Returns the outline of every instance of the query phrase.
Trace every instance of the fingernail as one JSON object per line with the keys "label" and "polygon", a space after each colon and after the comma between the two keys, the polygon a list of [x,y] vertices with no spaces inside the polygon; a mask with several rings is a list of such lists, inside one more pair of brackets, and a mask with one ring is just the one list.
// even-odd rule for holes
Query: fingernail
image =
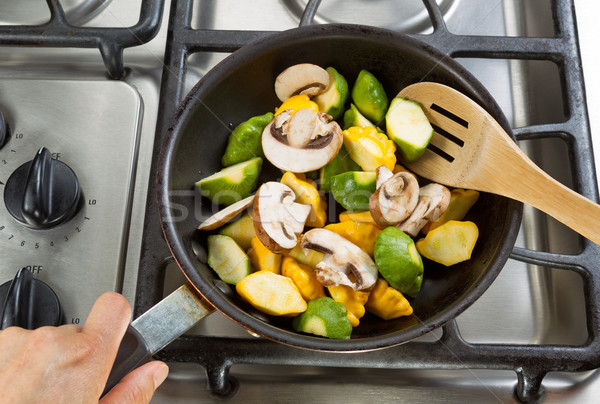
{"label": "fingernail", "polygon": [[159,387],[165,380],[167,377],[169,372],[169,368],[165,363],[161,363],[155,370],[153,376],[155,389]]}

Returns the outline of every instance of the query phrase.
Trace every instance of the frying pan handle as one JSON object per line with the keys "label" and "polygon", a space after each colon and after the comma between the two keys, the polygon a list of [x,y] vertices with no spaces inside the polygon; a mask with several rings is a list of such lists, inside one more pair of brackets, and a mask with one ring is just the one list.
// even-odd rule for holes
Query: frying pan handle
{"label": "frying pan handle", "polygon": [[149,362],[152,358],[152,354],[144,339],[138,331],[130,324],[122,340],[104,390],[102,396],[106,394],[130,372],[145,363]]}
{"label": "frying pan handle", "polygon": [[190,283],[186,283],[170,294],[132,322],[129,326],[122,340],[104,391],[103,396],[109,391],[124,377],[132,370],[151,360],[152,354],[157,352],[169,343],[190,329],[206,316],[214,311],[213,306],[205,300]]}

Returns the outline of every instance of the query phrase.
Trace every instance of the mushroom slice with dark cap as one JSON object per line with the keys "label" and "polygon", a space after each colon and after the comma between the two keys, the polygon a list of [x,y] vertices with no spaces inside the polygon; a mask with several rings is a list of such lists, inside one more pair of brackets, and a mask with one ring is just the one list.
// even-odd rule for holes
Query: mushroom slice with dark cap
{"label": "mushroom slice with dark cap", "polygon": [[377,184],[381,183],[376,190],[370,197],[369,202],[369,209],[373,218],[377,224],[383,227],[394,225],[403,221],[409,217],[416,207],[419,199],[420,192],[418,182],[415,176],[408,172],[400,172],[393,174],[384,165],[377,168]]}
{"label": "mushroom slice with dark cap", "polygon": [[311,97],[319,94],[325,91],[329,84],[329,73],[324,69],[316,65],[307,63],[304,63],[291,66],[286,69],[277,76],[274,87],[277,96],[282,102],[294,95],[305,94]]}
{"label": "mushroom slice with dark cap", "polygon": [[295,202],[296,196],[291,188],[281,183],[271,181],[263,184],[258,190],[255,196],[253,211],[254,227],[257,236],[266,247],[273,252],[278,253],[283,253],[295,247],[298,242],[298,235],[302,233],[306,221],[311,209],[310,205],[299,204]]}
{"label": "mushroom slice with dark cap", "polygon": [[416,207],[410,216],[402,222],[395,225],[395,226],[414,238],[428,222],[437,220],[444,212],[447,209],[450,199],[451,192],[442,184],[432,183],[420,188],[418,202]]}
{"label": "mushroom slice with dark cap", "polygon": [[[360,248],[340,235],[329,230],[317,228],[305,233],[301,239],[301,246],[303,250],[312,249],[324,254],[323,260],[316,265],[314,272],[320,283],[326,287],[331,287],[341,285],[351,286],[355,290],[369,290],[375,283],[378,276],[377,267],[369,255]],[[352,275],[353,279],[348,275]]]}
{"label": "mushroom slice with dark cap", "polygon": [[265,128],[262,135],[262,147],[266,158],[274,165],[282,170],[300,173],[316,170],[324,166],[336,156],[343,143],[343,137],[341,127],[327,114],[314,112],[309,108],[297,110],[292,116],[291,110],[284,111],[275,117]]}

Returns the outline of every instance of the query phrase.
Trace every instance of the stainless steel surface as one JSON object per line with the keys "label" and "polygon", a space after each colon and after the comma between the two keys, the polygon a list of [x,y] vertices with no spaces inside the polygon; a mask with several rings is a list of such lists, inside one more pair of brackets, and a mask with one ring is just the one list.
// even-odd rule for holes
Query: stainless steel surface
{"label": "stainless steel surface", "polygon": [[600,70],[600,55],[597,51],[597,40],[600,36],[600,25],[595,17],[598,11],[598,5],[593,2],[582,0],[576,0],[576,12],[578,23],[578,29],[580,41],[580,49],[582,56],[582,62],[586,87],[586,95],[588,110],[590,113],[590,123],[592,134],[592,141],[595,152],[595,159],[596,171],[600,166],[600,114],[596,113],[600,110],[600,76],[598,73]]}
{"label": "stainless steel surface", "polygon": [[[139,141],[137,166],[118,175],[102,174],[103,179],[120,180],[129,175],[134,183],[130,220],[119,237],[125,241],[114,254],[127,253],[121,259],[106,251],[80,268],[77,278],[89,278],[105,261],[124,262],[121,279],[124,294],[132,301],[134,296],[158,95],[166,30],[166,16],[162,31],[150,44],[125,50],[125,61],[130,70],[125,81],[115,82],[105,79],[102,61],[96,50],[17,49],[0,47],[0,83],[17,80],[63,84],[68,88],[85,88],[84,93],[100,105],[120,105],[133,118],[137,112]],[[410,370],[309,368],[289,366],[234,366],[231,373],[240,383],[239,392],[227,402],[416,402],[453,402],[504,403],[515,402],[513,395],[516,379],[514,372],[486,370]],[[511,260],[491,287],[470,309],[457,319],[464,338],[471,342],[493,342],[581,344],[587,336],[581,278],[576,274],[558,269],[533,267]],[[515,126],[564,119],[558,68],[551,62],[525,62],[489,59],[460,59],[462,63],[486,85]],[[546,36],[553,32],[549,0],[505,1],[456,0],[444,2],[451,6],[445,15],[450,31],[463,34]],[[193,27],[228,29],[288,29],[297,25],[299,18],[281,1],[259,0],[251,2],[220,0],[195,2]],[[580,37],[592,131],[600,131],[600,115],[593,113],[600,108],[600,67],[596,43],[600,33],[594,1],[576,0]],[[175,403],[220,402],[207,390],[205,370],[194,364],[172,364],[169,378],[157,391],[152,404]],[[544,379],[545,403],[595,403],[600,392],[598,371],[576,374],[552,373]],[[518,245],[539,249],[564,252],[577,251],[578,240],[562,226],[530,210],[526,214]],[[528,142],[525,146],[541,166],[568,184],[568,147],[561,140]],[[139,14],[139,0],[112,0],[105,10],[88,23],[95,26],[132,26]],[[192,332],[204,334],[256,338],[216,312],[201,322]],[[186,77],[187,89],[226,54],[208,53],[191,56],[192,70]],[[109,150],[97,153],[109,158],[131,144],[134,131],[118,132],[119,140]],[[2,237],[0,232],[0,280],[11,280],[15,273],[6,276],[5,251],[18,248]],[[186,282],[175,265],[167,269],[166,295]],[[72,117],[74,122],[86,121],[85,133],[107,119],[103,113]],[[0,151],[0,180],[5,182],[7,172],[1,162],[15,139]],[[101,252],[99,237],[86,245],[85,255]],[[11,98],[5,108],[5,97],[0,88],[0,104],[4,112],[23,101]],[[46,265],[59,258],[52,256],[41,263],[48,283],[55,281]],[[125,213],[124,209],[97,216],[111,222]],[[377,11],[360,16],[368,20],[389,17],[387,12]],[[77,291],[74,295],[93,301],[100,290],[89,292]],[[52,232],[70,228],[82,215],[82,211],[75,219]],[[110,291],[119,284],[111,273]],[[429,341],[440,337],[439,331],[425,337]],[[342,3],[331,18],[338,19],[343,7]],[[3,206],[0,202],[0,226],[4,224]],[[600,136],[593,136],[596,150],[600,147]],[[82,184],[86,200],[92,197],[87,188]],[[71,145],[59,141],[61,151]],[[0,11],[0,24],[5,23],[5,14]],[[330,7],[331,1],[323,0],[322,7]],[[85,236],[85,228],[73,240]],[[28,252],[22,259],[36,258]],[[113,96],[126,93],[121,101]],[[0,10],[8,3],[0,2]],[[27,99],[39,98],[37,93]]]}
{"label": "stainless steel surface", "polygon": [[79,178],[84,200],[83,208],[74,218],[53,228],[42,230],[27,229],[12,218],[5,208],[0,209],[0,248],[2,252],[0,279],[10,278],[21,267],[29,266],[38,278],[50,284],[59,297],[69,322],[77,323],[84,320],[96,297],[104,291],[121,289],[126,243],[125,238],[129,217],[133,172],[136,163],[142,99],[134,88],[122,82],[49,80],[19,80],[16,75],[14,79],[0,80],[0,105],[12,129],[12,137],[0,153],[0,178],[4,183],[15,169],[32,158],[41,146],[47,147],[57,158],[70,166]]}
{"label": "stainless steel surface", "polygon": [[[482,370],[466,371],[429,370],[409,371],[373,369],[329,369],[323,370],[292,367],[272,367],[267,373],[253,367],[242,366],[234,372],[240,387],[233,399],[227,399],[226,403],[329,403],[336,404],[359,403],[411,403],[420,404],[443,403],[471,403],[484,404],[517,403],[512,394],[515,383],[514,372]],[[552,374],[545,377],[545,404],[556,404],[575,403],[588,404],[597,403],[597,385],[600,381],[596,373]],[[169,383],[160,387],[152,403],[190,404],[195,403],[218,403],[224,400],[203,393],[205,378],[202,372],[198,372],[194,365],[184,364],[179,367],[180,372],[176,373],[171,369]],[[191,384],[200,385],[194,390],[188,389]]]}
{"label": "stainless steel surface", "polygon": [[[377,26],[406,33],[422,33],[431,31],[431,25],[427,11],[422,2],[409,0],[381,0],[365,2],[365,1],[331,0],[322,2],[313,21],[320,24],[327,23],[350,23]],[[304,0],[292,0],[283,2],[296,19],[300,19],[308,1]],[[452,10],[453,0],[436,0],[441,10],[447,17]]]}
{"label": "stainless steel surface", "polygon": [[[0,3],[0,25],[9,25],[22,23],[27,24],[41,24],[47,22],[50,17],[50,12],[44,0],[21,0],[17,1],[4,1]],[[63,9],[69,22],[75,25],[82,24],[92,19],[108,6],[111,0],[62,0],[61,3]]]}
{"label": "stainless steel surface", "polygon": [[144,339],[150,352],[155,353],[166,346],[169,343],[190,329],[206,316],[214,310],[209,304],[205,302],[190,284],[186,283],[170,294],[149,310],[132,322],[132,326],[140,333]]}

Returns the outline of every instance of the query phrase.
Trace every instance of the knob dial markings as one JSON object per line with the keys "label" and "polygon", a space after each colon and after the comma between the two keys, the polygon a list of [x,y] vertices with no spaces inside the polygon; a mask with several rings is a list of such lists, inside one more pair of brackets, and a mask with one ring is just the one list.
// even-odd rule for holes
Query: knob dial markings
{"label": "knob dial markings", "polygon": [[52,158],[49,150],[42,146],[36,154],[33,160],[22,165],[13,172],[8,179],[5,186],[4,199],[7,209],[14,218],[23,225],[35,229],[43,229],[55,226],[71,218],[80,207],[82,199],[80,186],[76,175],[70,167],[61,161]]}

